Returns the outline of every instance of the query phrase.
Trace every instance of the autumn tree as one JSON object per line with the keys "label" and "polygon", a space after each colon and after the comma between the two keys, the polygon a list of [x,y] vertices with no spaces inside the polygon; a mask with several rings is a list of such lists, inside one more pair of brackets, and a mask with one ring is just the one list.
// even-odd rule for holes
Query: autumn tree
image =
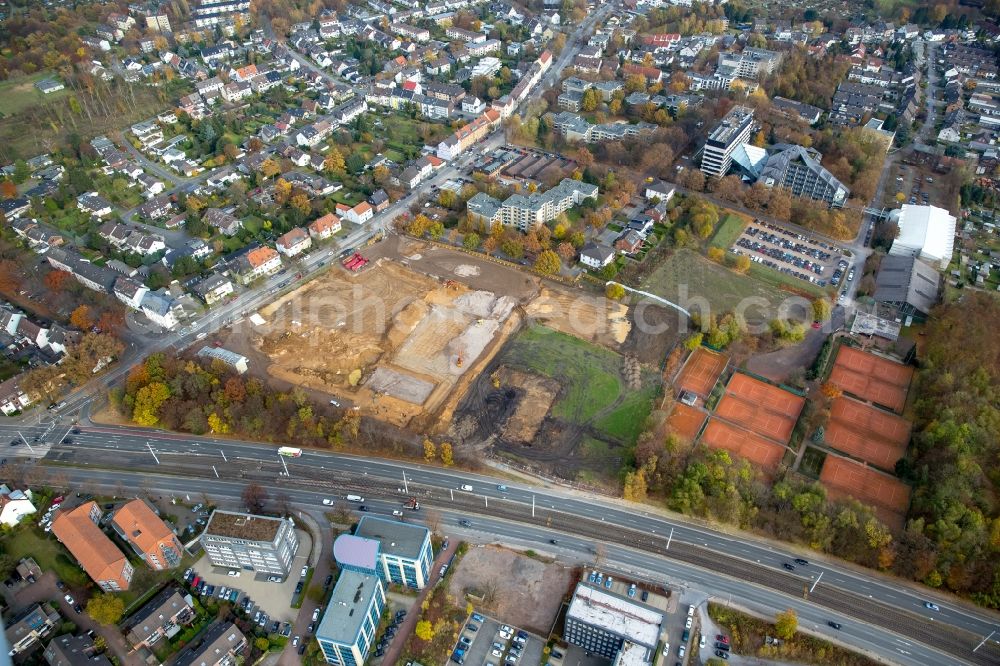
{"label": "autumn tree", "polygon": [[419,640],[427,642],[432,640],[434,636],[433,624],[428,620],[421,620],[417,622],[415,629],[415,634]]}
{"label": "autumn tree", "polygon": [[751,266],[751,262],[750,257],[744,254],[741,254],[736,257],[734,265],[735,270],[740,273],[744,274],[748,272]]}
{"label": "autumn tree", "polygon": [[426,462],[430,463],[435,459],[436,455],[436,445],[432,440],[428,439],[424,439],[423,444],[423,448],[424,458]]}
{"label": "autumn tree", "polygon": [[469,250],[474,250],[478,248],[481,241],[480,237],[477,233],[471,232],[464,236],[463,241],[463,247]]}
{"label": "autumn tree", "polygon": [[75,309],[73,311],[70,316],[70,324],[76,328],[83,331],[89,330],[93,324],[91,312],[89,306],[82,304]]}
{"label": "autumn tree", "polygon": [[60,292],[67,287],[71,279],[71,274],[65,271],[56,269],[48,272],[42,280],[46,288],[54,292]]}
{"label": "autumn tree", "polygon": [[270,179],[281,173],[281,167],[275,160],[268,158],[263,161],[260,169],[265,178]]}
{"label": "autumn tree", "polygon": [[830,301],[824,297],[818,297],[811,302],[814,321],[823,322],[830,319],[832,311],[832,307]]}
{"label": "autumn tree", "polygon": [[626,292],[623,286],[617,283],[609,283],[605,289],[605,294],[607,298],[614,300],[620,300],[625,296]]}
{"label": "autumn tree", "polygon": [[170,396],[170,389],[166,384],[159,382],[152,382],[138,390],[136,394],[132,420],[141,426],[155,426],[159,421],[159,410],[164,401]]}
{"label": "autumn tree", "polygon": [[775,632],[778,637],[784,640],[789,640],[796,634],[798,623],[797,615],[794,609],[789,609],[778,613],[775,620]]}
{"label": "autumn tree", "polygon": [[561,261],[559,255],[551,250],[545,250],[539,254],[534,266],[535,270],[543,274],[550,275],[558,273],[561,268]]}
{"label": "autumn tree", "polygon": [[445,442],[440,445],[440,452],[441,460],[444,466],[451,466],[454,464],[453,453],[453,449],[451,443]]}
{"label": "autumn tree", "polygon": [[12,180],[4,180],[0,182],[0,195],[5,199],[12,199],[17,197],[17,186]]}
{"label": "autumn tree", "polygon": [[325,157],[324,164],[324,171],[328,174],[342,174],[346,169],[346,163],[343,155],[337,147],[333,146]]}
{"label": "autumn tree", "polygon": [[268,494],[265,488],[256,482],[251,482],[243,490],[241,496],[244,508],[250,513],[255,514],[260,514],[269,498]]}
{"label": "autumn tree", "polygon": [[116,625],[122,618],[124,611],[124,601],[120,596],[107,592],[103,592],[91,597],[86,606],[86,612],[92,619],[100,624],[109,626]]}

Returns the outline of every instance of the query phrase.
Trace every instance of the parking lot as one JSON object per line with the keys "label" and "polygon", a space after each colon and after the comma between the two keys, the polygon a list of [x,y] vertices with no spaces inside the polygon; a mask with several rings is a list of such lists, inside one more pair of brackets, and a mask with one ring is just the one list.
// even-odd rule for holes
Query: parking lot
{"label": "parking lot", "polygon": [[732,251],[738,254],[747,254],[751,260],[808,282],[824,287],[831,283],[839,261],[844,261],[841,247],[783,228],[777,225],[755,220],[743,232],[733,245]]}
{"label": "parking lot", "polygon": [[245,604],[248,597],[253,606],[249,616],[253,618],[258,610],[269,615],[270,621],[293,622],[299,610],[290,607],[296,587],[300,580],[300,572],[306,564],[311,545],[310,534],[300,530],[295,530],[299,541],[298,549],[292,564],[290,575],[282,582],[268,582],[268,575],[244,570],[239,571],[239,576],[230,576],[228,568],[213,567],[207,557],[202,558],[194,565],[194,573],[215,588],[214,596],[218,597],[223,587],[240,592],[234,605]]}
{"label": "parking lot", "polygon": [[466,666],[516,666],[520,664],[533,665],[540,663],[545,642],[542,638],[475,612],[464,626],[457,644],[452,654],[451,661]]}

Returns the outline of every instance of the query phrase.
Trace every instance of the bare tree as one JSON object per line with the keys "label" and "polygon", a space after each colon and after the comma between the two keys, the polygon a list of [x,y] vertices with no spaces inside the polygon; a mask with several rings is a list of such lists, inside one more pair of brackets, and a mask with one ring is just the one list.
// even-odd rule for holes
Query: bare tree
{"label": "bare tree", "polygon": [[274,497],[274,499],[276,510],[281,516],[288,516],[292,514],[291,503],[291,498],[289,494],[285,492],[279,492]]}
{"label": "bare tree", "polygon": [[256,482],[251,482],[244,489],[241,496],[244,506],[249,513],[262,513],[265,504],[269,498],[265,489]]}

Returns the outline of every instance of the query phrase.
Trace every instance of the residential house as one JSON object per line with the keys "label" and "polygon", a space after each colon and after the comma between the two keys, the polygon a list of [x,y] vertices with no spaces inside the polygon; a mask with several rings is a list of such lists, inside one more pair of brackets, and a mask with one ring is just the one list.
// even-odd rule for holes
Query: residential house
{"label": "residential house", "polygon": [[297,255],[311,247],[312,243],[312,238],[306,230],[300,227],[296,227],[276,239],[276,248],[278,252],[290,258]]}
{"label": "residential house", "polygon": [[216,229],[225,236],[232,236],[236,234],[242,226],[242,222],[238,219],[229,213],[217,208],[207,208],[204,213],[202,219],[204,223]]}
{"label": "residential house", "polygon": [[26,516],[36,513],[36,509],[32,502],[32,494],[30,490],[12,490],[5,484],[1,484],[0,489],[0,524],[9,527],[14,527]]}
{"label": "residential house", "polygon": [[24,391],[19,387],[19,376],[14,376],[0,383],[0,409],[5,415],[10,416],[15,414],[31,404],[34,400]]}
{"label": "residential house", "polygon": [[614,247],[617,250],[625,254],[633,254],[638,251],[642,247],[644,240],[644,236],[634,229],[627,229],[615,240]]}
{"label": "residential house", "polygon": [[102,218],[112,213],[112,204],[102,197],[96,192],[91,192],[80,195],[77,199],[77,208],[89,214],[93,217]]}
{"label": "residential house", "polygon": [[389,205],[389,195],[382,189],[378,189],[371,194],[368,198],[367,201],[372,207],[375,213],[385,210]]}
{"label": "residential house", "polygon": [[149,290],[145,285],[138,281],[129,277],[122,276],[116,279],[112,291],[113,295],[133,310],[139,310],[143,299],[145,295]]}
{"label": "residential house", "polygon": [[228,666],[238,663],[237,657],[242,654],[248,644],[247,639],[237,627],[231,622],[221,622],[212,626],[203,634],[199,644],[193,647],[189,647],[174,660],[174,666]]}
{"label": "residential house", "polygon": [[149,320],[167,330],[173,329],[178,323],[177,317],[180,307],[164,288],[156,291],[148,291],[144,294],[140,303],[140,310],[146,315]]}
{"label": "residential house", "polygon": [[192,292],[204,301],[208,306],[220,301],[230,294],[234,293],[234,287],[231,281],[223,275],[215,273],[209,276],[195,284],[191,289]]}
{"label": "residential house", "polygon": [[277,273],[281,267],[281,255],[275,250],[268,247],[259,247],[248,250],[238,257],[236,264],[236,270],[237,282],[246,285],[259,278]]}
{"label": "residential house", "polygon": [[28,607],[5,622],[5,634],[9,651],[8,656],[15,656],[26,651],[43,638],[47,636],[61,624],[61,615],[47,604],[35,604]]}
{"label": "residential house", "polygon": [[342,219],[345,219],[355,224],[361,225],[370,220],[374,217],[374,211],[371,205],[363,201],[350,208],[343,204],[337,204],[336,209]]}
{"label": "residential house", "polygon": [[97,649],[91,636],[86,634],[74,636],[70,634],[64,634],[51,640],[43,651],[43,656],[48,666],[111,666],[112,663],[105,654],[97,654]]}
{"label": "residential house", "polygon": [[593,269],[600,269],[607,266],[613,262],[615,257],[615,251],[611,248],[593,241],[589,241],[581,248],[580,255],[580,262],[586,266]]}
{"label": "residential house", "polygon": [[645,190],[644,197],[649,201],[656,199],[663,203],[670,201],[675,193],[675,187],[671,184],[661,180],[658,180],[647,185]]}
{"label": "residential house", "polygon": [[84,570],[97,584],[103,591],[122,591],[128,589],[134,573],[134,568],[125,556],[101,530],[98,526],[102,513],[96,502],[89,501],[71,510],[60,510],[52,524],[52,533],[70,552],[76,559]]}
{"label": "residential house", "polygon": [[119,536],[130,544],[137,555],[142,558],[152,570],[164,570],[173,568],[179,565],[184,553],[182,546],[173,532],[159,517],[143,499],[135,499],[122,506],[116,511],[111,524]]}
{"label": "residential house", "polygon": [[323,240],[331,237],[341,230],[341,222],[339,217],[331,213],[328,213],[309,224],[308,229],[311,236],[316,240]]}
{"label": "residential house", "polygon": [[196,616],[189,597],[174,586],[168,586],[162,590],[125,621],[124,634],[133,651],[143,648],[149,648],[164,638],[171,638],[182,630],[183,626],[189,624]]}

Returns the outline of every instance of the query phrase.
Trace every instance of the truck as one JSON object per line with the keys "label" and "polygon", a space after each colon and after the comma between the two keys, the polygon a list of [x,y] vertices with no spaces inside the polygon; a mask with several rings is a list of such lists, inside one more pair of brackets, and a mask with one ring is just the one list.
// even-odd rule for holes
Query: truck
{"label": "truck", "polygon": [[414,497],[410,497],[404,504],[404,508],[415,511],[419,510],[420,506],[419,501]]}
{"label": "truck", "polygon": [[280,447],[278,450],[279,455],[289,457],[299,457],[302,455],[302,451],[300,448],[290,447]]}

